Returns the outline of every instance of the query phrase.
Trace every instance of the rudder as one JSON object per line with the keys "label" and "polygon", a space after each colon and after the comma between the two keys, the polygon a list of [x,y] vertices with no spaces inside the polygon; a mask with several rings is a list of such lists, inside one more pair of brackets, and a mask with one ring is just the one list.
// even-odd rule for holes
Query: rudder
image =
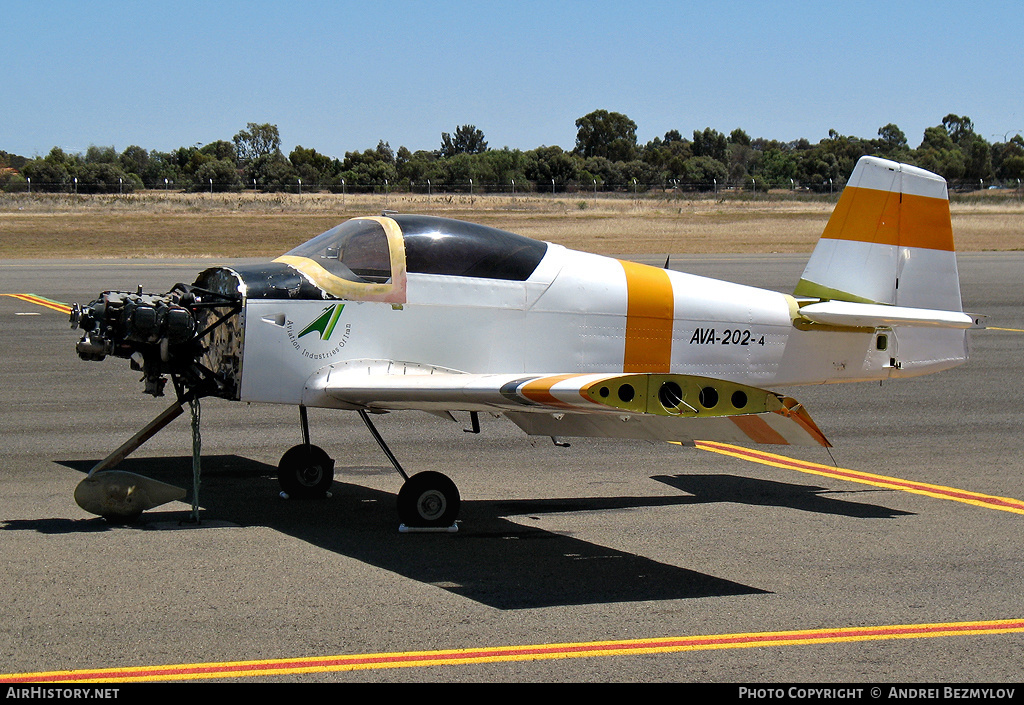
{"label": "rudder", "polygon": [[799,297],[955,311],[962,311],[962,306],[950,215],[947,186],[944,178],[920,168],[866,155],[859,160],[815,249],[794,292]]}

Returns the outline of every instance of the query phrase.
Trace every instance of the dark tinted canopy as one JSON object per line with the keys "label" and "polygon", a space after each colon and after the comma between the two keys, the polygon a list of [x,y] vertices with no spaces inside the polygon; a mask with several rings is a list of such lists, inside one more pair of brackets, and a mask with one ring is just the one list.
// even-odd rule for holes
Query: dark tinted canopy
{"label": "dark tinted canopy", "polygon": [[526,280],[534,271],[546,252],[546,243],[494,228],[458,220],[422,215],[392,215],[402,229],[407,257],[407,272],[453,275],[508,280]]}
{"label": "dark tinted canopy", "polygon": [[[545,254],[547,247],[545,243],[494,228],[452,219],[418,215],[392,215],[403,233],[407,272],[523,281],[529,278]],[[391,278],[391,264],[386,232],[379,222],[369,219],[353,219],[340,224],[292,250],[287,254],[312,259],[334,275],[353,281],[386,282]]]}

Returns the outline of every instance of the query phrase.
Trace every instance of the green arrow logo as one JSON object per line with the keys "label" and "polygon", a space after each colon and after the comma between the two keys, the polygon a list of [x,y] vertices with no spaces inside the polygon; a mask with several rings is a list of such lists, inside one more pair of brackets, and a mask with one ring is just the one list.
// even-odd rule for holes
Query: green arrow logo
{"label": "green arrow logo", "polygon": [[333,332],[337,322],[344,307],[344,304],[335,304],[325,308],[322,314],[307,326],[298,334],[297,339],[313,332],[319,332],[321,340],[329,340]]}

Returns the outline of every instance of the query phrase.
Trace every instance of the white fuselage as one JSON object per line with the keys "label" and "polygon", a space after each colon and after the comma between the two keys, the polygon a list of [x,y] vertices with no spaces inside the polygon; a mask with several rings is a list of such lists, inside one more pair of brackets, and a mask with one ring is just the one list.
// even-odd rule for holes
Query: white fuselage
{"label": "white fuselage", "polygon": [[[667,372],[718,378],[761,387],[882,379],[894,372],[895,337],[885,330],[887,347],[879,350],[876,330],[802,330],[793,324],[798,317],[796,299],[785,294],[672,271],[661,270],[551,245],[536,271],[525,282],[409,273],[406,300],[403,304],[370,301],[248,300],[245,306],[245,334],[240,396],[241,400],[299,404],[306,381],[324,366],[355,360],[408,362],[457,373],[578,373]],[[342,304],[329,330],[307,330],[310,323]],[[671,308],[671,319],[641,305],[651,303]]]}

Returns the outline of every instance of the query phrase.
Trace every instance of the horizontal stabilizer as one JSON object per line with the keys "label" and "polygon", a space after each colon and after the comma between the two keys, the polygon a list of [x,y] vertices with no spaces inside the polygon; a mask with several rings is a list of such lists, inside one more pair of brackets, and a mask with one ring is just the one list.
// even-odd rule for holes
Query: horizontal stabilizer
{"label": "horizontal stabilizer", "polygon": [[811,322],[830,325],[873,328],[899,326],[926,327],[960,329],[983,328],[983,317],[956,311],[947,311],[874,304],[867,304],[833,300],[805,305],[799,309],[800,316]]}

